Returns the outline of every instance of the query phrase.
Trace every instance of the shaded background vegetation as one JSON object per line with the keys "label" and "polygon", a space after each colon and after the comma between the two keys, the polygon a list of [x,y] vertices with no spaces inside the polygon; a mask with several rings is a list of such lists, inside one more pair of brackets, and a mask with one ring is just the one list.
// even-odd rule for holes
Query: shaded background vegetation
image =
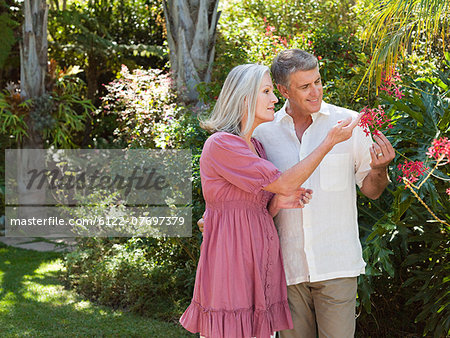
{"label": "shaded background vegetation", "polygon": [[[198,85],[201,104],[188,106],[181,103],[167,75],[170,70],[162,4],[157,0],[116,0],[112,1],[68,1],[63,9],[63,2],[52,1],[48,27],[50,68],[48,86],[54,98],[60,98],[57,104],[70,108],[64,116],[53,113],[46,115],[42,124],[46,146],[82,148],[191,148],[193,155],[193,225],[204,211],[198,168],[198,159],[207,134],[198,127],[197,116],[210,112],[228,71],[236,65],[247,62],[258,62],[269,65],[276,53],[285,48],[303,48],[319,57],[325,92],[324,101],[355,110],[382,105],[394,127],[385,131],[398,153],[390,168],[391,184],[379,200],[371,201],[360,194],[358,201],[361,240],[367,265],[366,274],[359,278],[357,335],[361,337],[402,337],[426,334],[438,337],[448,335],[450,326],[449,224],[450,220],[449,186],[449,165],[439,166],[417,191],[418,195],[445,224],[438,222],[404,184],[397,166],[405,161],[422,161],[431,169],[435,162],[426,155],[433,140],[449,136],[450,108],[450,63],[448,30],[435,36],[425,29],[414,33],[415,48],[409,50],[408,57],[396,59],[395,66],[401,77],[398,83],[404,96],[399,98],[377,89],[384,82],[368,81],[366,70],[372,65],[374,41],[364,39],[366,29],[381,9],[369,0],[286,1],[238,0],[222,1],[211,82]],[[78,249],[65,257],[67,284],[97,302],[166,320],[176,320],[190,302],[202,235],[194,225],[192,238],[145,239],[90,238],[80,239]],[[2,149],[18,147],[27,127],[21,121],[28,111],[17,96],[17,89],[9,83],[18,82],[20,25],[22,20],[21,3],[11,0],[0,0],[0,73],[0,108]],[[4,206],[4,183],[2,179],[0,197]],[[438,26],[448,27],[447,21],[438,21]],[[66,121],[77,121],[68,130]],[[424,14],[416,12],[415,20]],[[3,156],[0,171],[4,171]]]}

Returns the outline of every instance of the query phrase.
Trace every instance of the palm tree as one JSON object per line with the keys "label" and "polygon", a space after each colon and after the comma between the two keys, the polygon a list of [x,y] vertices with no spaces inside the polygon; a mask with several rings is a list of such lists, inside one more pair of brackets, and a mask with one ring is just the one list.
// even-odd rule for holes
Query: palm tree
{"label": "palm tree", "polygon": [[198,93],[195,87],[201,82],[209,82],[211,78],[212,64],[214,60],[216,29],[220,14],[218,7],[219,0],[163,0],[164,11],[165,15],[171,69],[175,79],[179,96],[184,102],[194,104],[198,102]]}
{"label": "palm tree", "polygon": [[449,28],[450,0],[375,0],[372,8],[367,11],[370,16],[369,23],[364,33],[365,39],[372,46],[373,52],[371,62],[364,78],[368,76],[370,81],[375,74],[377,87],[381,82],[381,75],[383,71],[389,72],[393,70],[392,66],[396,64],[399,58],[403,58],[410,52],[423,43],[428,50],[432,46],[441,46],[445,51],[449,49],[447,44],[450,36]]}
{"label": "palm tree", "polygon": [[[45,0],[25,0],[23,5],[24,21],[22,28],[22,39],[20,42],[20,79],[20,93],[23,101],[31,99],[36,99],[43,96],[46,92],[45,83],[45,77],[47,72],[48,50],[47,30],[48,10],[48,6]],[[45,199],[45,191],[42,189],[35,189],[27,190],[25,184],[29,170],[35,168],[42,168],[42,159],[29,152],[21,152],[19,156],[20,165],[18,166],[19,194],[19,204],[26,205],[44,203]],[[44,144],[42,131],[37,128],[33,119],[28,115],[27,122],[27,137],[25,137],[21,146],[24,149],[44,149]],[[21,213],[22,217],[43,216],[34,214],[35,210],[22,208]]]}

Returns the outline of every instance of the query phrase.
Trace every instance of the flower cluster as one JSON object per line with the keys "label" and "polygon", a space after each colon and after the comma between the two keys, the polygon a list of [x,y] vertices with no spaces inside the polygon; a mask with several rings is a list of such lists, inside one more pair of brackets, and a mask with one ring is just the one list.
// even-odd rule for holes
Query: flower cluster
{"label": "flower cluster", "polygon": [[[442,137],[441,139],[433,139],[432,146],[428,148],[426,155],[430,158],[436,160],[434,167],[429,171],[427,176],[418,186],[412,185],[414,188],[419,189],[432,174],[435,169],[440,165],[444,165],[450,163],[450,140],[446,137]],[[404,164],[399,164],[398,168],[402,173],[397,180],[401,181],[407,179],[409,183],[413,183],[417,181],[419,177],[423,175],[423,174],[430,169],[424,167],[424,163],[419,161],[409,162],[405,160]],[[450,197],[450,188],[446,188],[446,192]],[[407,184],[411,190],[412,189],[411,184]],[[440,162],[446,158],[446,161],[443,163]]]}
{"label": "flower cluster", "polygon": [[394,127],[390,124],[391,120],[386,116],[386,114],[381,106],[371,109],[366,106],[361,110],[364,114],[361,118],[358,125],[362,127],[363,130],[368,137],[371,133],[375,135],[379,135],[381,129],[388,128],[392,128]]}
{"label": "flower cluster", "polygon": [[404,164],[400,164],[396,167],[402,172],[402,175],[398,177],[398,181],[402,181],[405,177],[409,182],[413,183],[417,181],[420,176],[424,175],[424,173],[429,169],[426,167],[424,167],[424,163],[420,161],[409,161],[405,160]]}
{"label": "flower cluster", "polygon": [[398,83],[401,82],[401,77],[400,75],[396,70],[392,71],[387,74],[384,72],[382,76],[382,85],[378,88],[382,91],[384,91],[390,96],[394,96],[398,98],[398,99],[402,99],[405,96],[402,91],[401,87],[403,87]]}
{"label": "flower cluster", "polygon": [[[279,36],[274,34],[276,30],[276,28],[275,27],[270,25],[267,20],[264,16],[265,35],[268,37],[273,48],[273,53],[276,54],[281,50],[288,47],[289,43],[288,44],[288,39],[285,37]],[[290,35],[289,37],[289,41],[291,39]]]}
{"label": "flower cluster", "polygon": [[447,137],[443,137],[439,139],[434,139],[432,143],[432,146],[428,148],[428,152],[426,153],[428,157],[433,158],[437,160],[441,160],[446,157],[447,158],[447,162],[443,164],[445,164],[450,162],[450,141]]}

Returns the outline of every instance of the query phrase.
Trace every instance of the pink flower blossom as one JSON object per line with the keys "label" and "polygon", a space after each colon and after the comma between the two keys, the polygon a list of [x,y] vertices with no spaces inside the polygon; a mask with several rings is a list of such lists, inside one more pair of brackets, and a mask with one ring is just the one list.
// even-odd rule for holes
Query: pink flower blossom
{"label": "pink flower blossom", "polygon": [[266,34],[270,32],[274,32],[275,31],[275,27],[273,26],[267,25],[266,28]]}
{"label": "pink flower blossom", "polygon": [[396,86],[398,87],[394,87],[394,92],[396,93],[393,95],[399,99],[401,99],[405,96],[401,90],[401,86]]}
{"label": "pink flower blossom", "polygon": [[399,85],[399,82],[401,82],[401,76],[397,71],[393,70],[391,70],[387,75],[386,72],[383,72],[382,77],[382,84],[379,88],[380,91],[385,91],[387,95],[391,96],[395,96],[396,98],[401,99],[405,96],[402,91],[401,89],[401,85]]}
{"label": "pink flower blossom", "polygon": [[439,139],[434,139],[430,148],[428,148],[428,152],[426,153],[428,157],[438,159],[442,156],[447,157],[447,161],[450,161],[450,141],[447,137],[443,137]]}
{"label": "pink flower blossom", "polygon": [[365,107],[360,111],[365,113],[361,118],[358,125],[361,126],[367,137],[371,133],[375,135],[379,135],[380,129],[387,128],[392,128],[394,127],[390,124],[391,120],[386,116],[386,114],[381,106],[377,106],[379,107],[371,109],[367,107]]}
{"label": "pink flower blossom", "polygon": [[283,47],[287,47],[288,45],[287,39],[284,37],[279,37],[279,41],[285,46]]}
{"label": "pink flower blossom", "polygon": [[407,179],[412,183],[418,181],[418,178],[423,175],[429,169],[425,167],[424,168],[424,163],[420,161],[412,161],[408,162],[406,159],[403,164],[399,164],[397,167],[402,173],[402,175],[398,177],[398,181],[402,181],[404,177],[405,178]]}

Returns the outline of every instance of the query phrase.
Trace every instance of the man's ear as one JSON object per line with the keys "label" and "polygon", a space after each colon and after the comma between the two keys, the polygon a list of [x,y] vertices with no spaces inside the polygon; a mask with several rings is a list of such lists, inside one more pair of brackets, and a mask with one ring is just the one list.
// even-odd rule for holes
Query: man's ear
{"label": "man's ear", "polygon": [[278,84],[276,85],[278,90],[284,98],[289,99],[289,93],[287,87],[281,84]]}

